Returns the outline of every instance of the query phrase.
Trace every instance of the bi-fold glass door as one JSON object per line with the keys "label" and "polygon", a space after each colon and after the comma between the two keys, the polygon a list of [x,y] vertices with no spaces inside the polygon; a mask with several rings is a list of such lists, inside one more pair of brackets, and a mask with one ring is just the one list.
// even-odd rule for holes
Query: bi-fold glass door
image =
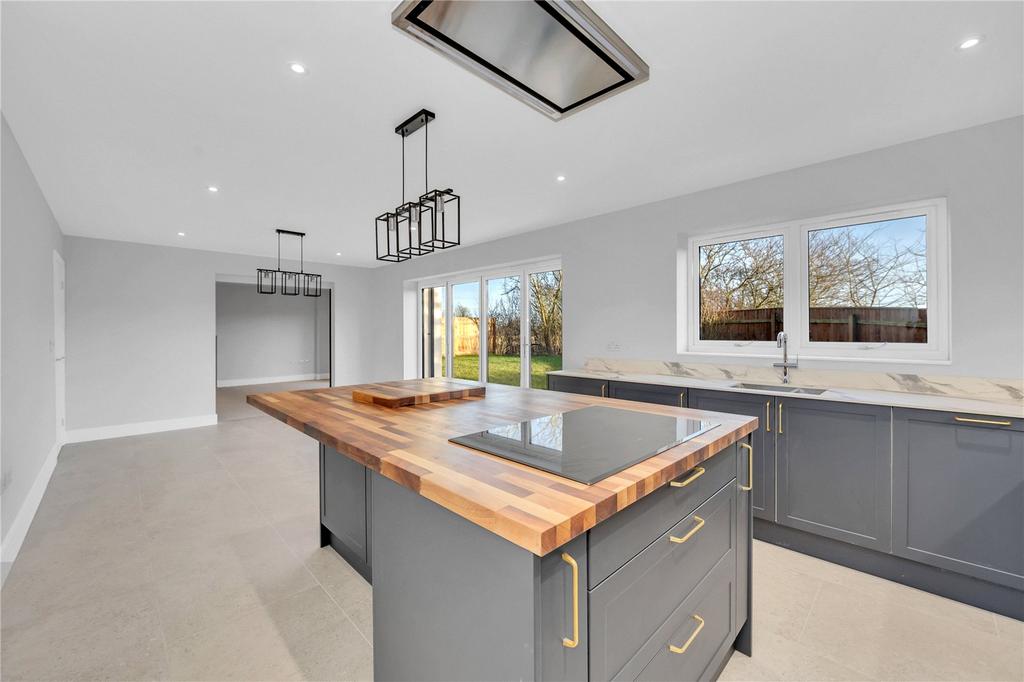
{"label": "bi-fold glass door", "polygon": [[559,264],[550,262],[514,268],[420,284],[420,372],[422,377],[449,377],[524,387],[547,388],[546,373],[561,368],[562,342],[561,292],[562,272]]}

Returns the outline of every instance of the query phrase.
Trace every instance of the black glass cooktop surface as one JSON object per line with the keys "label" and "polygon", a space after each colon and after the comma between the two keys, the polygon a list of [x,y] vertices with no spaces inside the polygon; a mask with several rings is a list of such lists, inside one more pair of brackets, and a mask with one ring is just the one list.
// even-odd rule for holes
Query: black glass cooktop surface
{"label": "black glass cooktop surface", "polygon": [[529,420],[496,426],[483,431],[452,438],[452,442],[541,469],[586,484],[592,484],[716,427],[717,423],[601,406],[592,406],[576,410],[533,418]]}

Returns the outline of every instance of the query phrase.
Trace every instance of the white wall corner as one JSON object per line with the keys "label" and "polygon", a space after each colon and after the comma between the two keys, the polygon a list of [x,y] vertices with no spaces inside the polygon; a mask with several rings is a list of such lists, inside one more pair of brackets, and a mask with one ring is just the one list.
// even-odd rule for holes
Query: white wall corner
{"label": "white wall corner", "polygon": [[72,429],[67,432],[67,443],[73,443],[84,442],[114,438],[217,425],[217,414],[209,414],[190,417],[115,425],[80,429]]}
{"label": "white wall corner", "polygon": [[0,560],[5,563],[13,562],[18,555],[56,466],[57,461],[63,442],[57,441],[53,445],[27,495],[0,547]]}

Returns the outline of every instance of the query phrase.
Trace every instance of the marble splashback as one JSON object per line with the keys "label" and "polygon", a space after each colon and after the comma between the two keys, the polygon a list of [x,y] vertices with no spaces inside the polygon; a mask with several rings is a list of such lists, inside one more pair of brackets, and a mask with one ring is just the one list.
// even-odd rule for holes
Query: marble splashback
{"label": "marble splashback", "polygon": [[[796,368],[790,370],[790,385],[812,388],[839,388],[876,390],[1020,404],[1024,399],[1024,379],[1018,378],[999,379],[955,376],[929,376],[892,372],[863,372]],[[628,374],[663,375],[713,381],[736,381],[769,384],[781,384],[781,371],[770,367],[739,365],[722,365],[650,360],[610,358],[587,358],[582,369],[589,371]]]}

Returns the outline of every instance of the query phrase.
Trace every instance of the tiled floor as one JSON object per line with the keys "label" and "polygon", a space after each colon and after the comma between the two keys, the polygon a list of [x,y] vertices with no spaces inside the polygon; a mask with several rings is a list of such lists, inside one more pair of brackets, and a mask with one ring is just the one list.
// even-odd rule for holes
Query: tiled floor
{"label": "tiled floor", "polygon": [[[23,549],[0,593],[2,679],[261,679],[368,679],[372,677],[371,590],[333,551],[318,548],[316,448],[308,438],[259,413],[206,428],[66,446]],[[735,654],[723,675],[726,680],[932,679],[1021,680],[1024,675],[1024,624],[762,543],[755,543],[755,658]],[[222,401],[238,400],[247,390],[231,389]]]}

